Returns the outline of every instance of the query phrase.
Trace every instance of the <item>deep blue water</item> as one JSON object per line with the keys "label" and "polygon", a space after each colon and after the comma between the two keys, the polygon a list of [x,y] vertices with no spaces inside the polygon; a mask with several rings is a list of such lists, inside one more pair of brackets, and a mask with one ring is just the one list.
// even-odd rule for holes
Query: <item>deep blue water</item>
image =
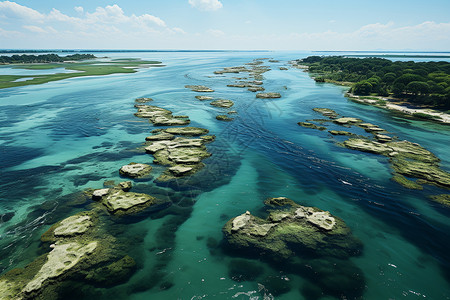
{"label": "deep blue water", "polygon": [[[140,267],[127,283],[113,288],[87,290],[82,297],[126,299],[260,299],[274,291],[261,289],[267,278],[281,278],[289,288],[274,299],[311,299],[305,288],[316,284],[307,276],[291,271],[285,266],[275,266],[259,261],[249,261],[263,267],[263,273],[253,281],[235,282],[229,276],[230,266],[237,258],[220,251],[221,229],[227,220],[248,210],[256,214],[262,209],[266,197],[287,196],[302,204],[328,210],[345,221],[364,245],[363,253],[342,268],[344,273],[355,266],[363,271],[363,299],[450,299],[450,261],[449,210],[429,200],[426,195],[446,192],[434,187],[427,187],[422,191],[408,190],[390,180],[391,170],[386,158],[339,147],[335,142],[342,140],[327,133],[299,127],[296,122],[322,117],[311,110],[315,107],[328,107],[345,116],[354,116],[379,125],[401,139],[417,142],[438,156],[444,169],[450,171],[449,128],[442,125],[399,118],[386,111],[348,101],[344,96],[345,88],[328,84],[317,84],[304,72],[298,69],[278,70],[290,60],[309,56],[307,52],[158,52],[154,53],[103,53],[97,56],[132,57],[162,61],[167,67],[143,69],[134,74],[69,79],[40,85],[0,90],[0,212],[16,212],[11,220],[0,225],[0,271],[26,265],[39,254],[39,236],[53,223],[81,209],[75,205],[67,206],[67,195],[88,188],[101,188],[105,180],[120,180],[118,168],[132,161],[151,162],[152,157],[136,151],[153,128],[150,124],[133,116],[135,97],[152,97],[155,105],[169,109],[179,115],[189,115],[193,126],[205,127],[218,139],[207,147],[214,155],[205,161],[208,171],[190,190],[174,191],[169,187],[158,187],[152,181],[138,182],[137,190],[165,193],[186,209],[122,225],[130,237],[136,236],[131,253]],[[273,70],[264,74],[266,91],[282,93],[282,99],[262,100],[244,89],[226,87],[238,74],[214,76],[213,72],[224,67],[238,66],[261,57],[279,59],[279,63],[264,62]],[[225,123],[214,120],[220,110],[194,98],[195,93],[183,87],[188,84],[203,84],[215,89],[214,97],[234,100],[238,114],[233,122]],[[345,280],[338,276],[320,279],[327,284],[339,286]],[[360,128],[350,128],[353,133],[368,135]],[[329,129],[339,129],[338,125],[330,125]],[[163,169],[155,165],[155,174]],[[329,295],[319,299],[336,299]]]}

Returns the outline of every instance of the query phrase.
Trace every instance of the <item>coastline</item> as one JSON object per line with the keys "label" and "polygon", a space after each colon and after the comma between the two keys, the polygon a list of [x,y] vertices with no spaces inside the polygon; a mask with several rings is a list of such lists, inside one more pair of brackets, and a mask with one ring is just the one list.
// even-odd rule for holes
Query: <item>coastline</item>
{"label": "coastline", "polygon": [[[438,111],[430,108],[418,108],[420,107],[411,108],[400,104],[392,103],[392,98],[380,96],[360,96],[347,92],[345,96],[349,99],[355,102],[359,103],[373,106],[384,109],[395,111],[407,116],[417,119],[422,120],[432,121],[444,124],[450,124],[450,114],[443,112]],[[425,115],[430,116],[429,118],[425,117],[420,117],[413,114],[421,114]],[[385,104],[379,104],[379,101],[385,101]],[[371,99],[376,98],[378,99]]]}

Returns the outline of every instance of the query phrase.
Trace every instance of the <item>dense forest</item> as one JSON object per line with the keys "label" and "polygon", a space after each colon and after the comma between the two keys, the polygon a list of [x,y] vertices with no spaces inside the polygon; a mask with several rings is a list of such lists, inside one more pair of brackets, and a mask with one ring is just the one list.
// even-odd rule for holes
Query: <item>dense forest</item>
{"label": "dense forest", "polygon": [[351,58],[339,56],[312,56],[298,61],[299,63],[309,66],[309,72],[317,73],[316,81],[319,82],[331,81],[352,83],[351,92],[357,95],[367,95],[390,96],[406,99],[413,103],[423,105],[428,105],[443,109],[450,109],[450,62],[431,62],[395,61],[379,58]]}
{"label": "dense forest", "polygon": [[0,64],[9,64],[32,63],[51,63],[55,62],[74,61],[97,58],[93,54],[76,54],[64,56],[60,56],[56,54],[31,55],[23,55],[0,56]]}

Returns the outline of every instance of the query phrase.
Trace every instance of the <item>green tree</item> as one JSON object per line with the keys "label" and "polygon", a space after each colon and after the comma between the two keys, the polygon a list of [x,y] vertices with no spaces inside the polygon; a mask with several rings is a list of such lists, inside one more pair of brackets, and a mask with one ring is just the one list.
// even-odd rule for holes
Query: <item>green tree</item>
{"label": "green tree", "polygon": [[373,85],[368,81],[360,81],[353,86],[353,93],[357,95],[368,95],[371,93]]}
{"label": "green tree", "polygon": [[406,87],[406,91],[415,94],[413,95],[426,94],[429,92],[429,86],[426,82],[418,81],[411,81]]}

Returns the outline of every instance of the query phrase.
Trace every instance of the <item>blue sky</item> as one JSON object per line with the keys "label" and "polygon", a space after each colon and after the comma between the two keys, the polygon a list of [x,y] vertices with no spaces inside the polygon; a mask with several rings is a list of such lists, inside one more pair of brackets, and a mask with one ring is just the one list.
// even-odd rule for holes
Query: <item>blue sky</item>
{"label": "blue sky", "polygon": [[388,0],[367,1],[363,0],[325,0],[319,1],[285,0],[169,0],[162,1],[150,0],[88,0],[74,1],[30,0],[0,1],[0,48],[59,48],[82,49],[234,49],[251,50],[255,49],[282,50],[419,50],[450,51],[450,0]]}

